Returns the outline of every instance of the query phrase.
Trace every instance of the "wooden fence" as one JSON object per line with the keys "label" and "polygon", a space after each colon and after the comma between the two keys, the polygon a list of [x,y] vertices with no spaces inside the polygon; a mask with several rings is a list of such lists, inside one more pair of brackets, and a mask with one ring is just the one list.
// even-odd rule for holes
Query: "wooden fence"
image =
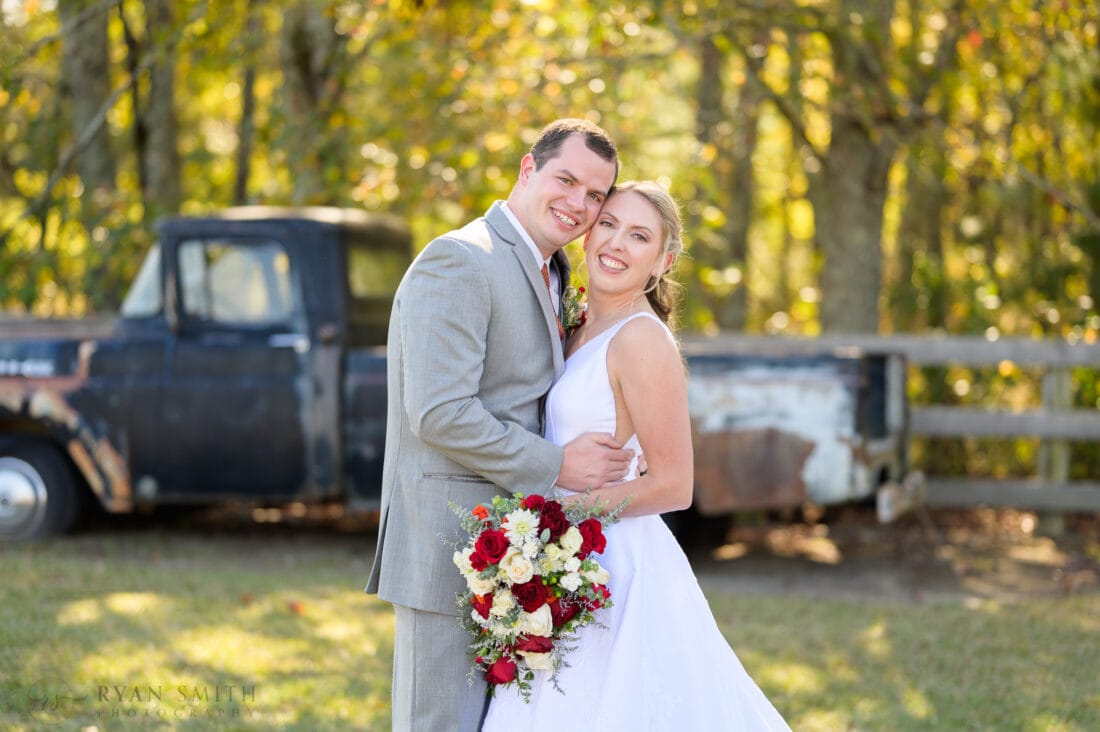
{"label": "wooden fence", "polygon": [[1021,367],[1039,368],[1042,372],[1042,407],[1026,411],[935,405],[909,407],[909,435],[945,437],[1036,437],[1041,439],[1037,474],[1030,478],[1007,479],[926,477],[925,504],[944,506],[1008,506],[1049,511],[1100,511],[1100,475],[1077,481],[1069,480],[1070,441],[1100,442],[1100,407],[1073,409],[1071,369],[1088,366],[1094,379],[1100,370],[1100,344],[1074,344],[1064,341],[1005,338],[994,340],[964,336],[911,336],[827,335],[815,338],[786,338],[738,335],[724,335],[711,338],[693,337],[685,340],[717,352],[753,354],[798,355],[854,349],[870,354],[903,353],[911,366],[952,366],[995,367],[1006,361]]}

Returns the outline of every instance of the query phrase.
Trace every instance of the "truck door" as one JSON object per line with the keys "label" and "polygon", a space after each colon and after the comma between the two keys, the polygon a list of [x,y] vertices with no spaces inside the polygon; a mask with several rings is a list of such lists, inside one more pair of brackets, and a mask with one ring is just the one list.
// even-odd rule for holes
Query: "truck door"
{"label": "truck door", "polygon": [[156,494],[162,499],[191,496],[198,498],[235,497],[278,500],[294,497],[307,481],[304,425],[310,412],[309,341],[290,259],[282,243],[268,238],[197,237],[178,242],[172,283],[176,297],[176,336],[166,344],[164,379],[159,397],[163,428],[158,459],[149,467],[154,481],[135,485],[139,499]]}

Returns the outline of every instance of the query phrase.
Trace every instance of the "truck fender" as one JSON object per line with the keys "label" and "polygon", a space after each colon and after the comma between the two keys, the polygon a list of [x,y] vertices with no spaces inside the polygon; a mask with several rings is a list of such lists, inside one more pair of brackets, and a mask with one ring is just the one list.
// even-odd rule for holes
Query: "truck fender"
{"label": "truck fender", "polygon": [[133,496],[128,467],[122,452],[107,435],[99,433],[69,402],[67,395],[80,386],[81,379],[52,379],[47,383],[39,383],[34,380],[0,380],[0,437],[35,436],[51,442],[69,458],[77,472],[107,512],[127,512],[133,509]]}

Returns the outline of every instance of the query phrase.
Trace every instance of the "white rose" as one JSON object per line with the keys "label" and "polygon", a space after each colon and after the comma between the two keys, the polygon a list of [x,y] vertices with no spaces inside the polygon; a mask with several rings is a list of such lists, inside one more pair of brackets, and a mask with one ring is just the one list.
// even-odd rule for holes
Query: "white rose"
{"label": "white rose", "polygon": [[562,577],[559,584],[568,591],[573,592],[577,590],[582,583],[582,579],[579,573],[575,572],[570,572]]}
{"label": "white rose", "polygon": [[538,636],[550,637],[553,629],[552,616],[549,606],[545,604],[532,613],[521,613],[517,630],[521,633]]}
{"label": "white rose", "polygon": [[515,605],[515,599],[511,592],[507,590],[501,590],[494,595],[492,606],[489,614],[500,617],[506,615]]}
{"label": "white rose", "polygon": [[564,567],[565,571],[570,572],[577,572],[580,568],[581,564],[581,560],[574,556],[564,562]]}
{"label": "white rose", "polygon": [[555,664],[551,653],[540,653],[520,651],[518,655],[522,656],[530,668],[536,670],[544,670],[553,671]]}
{"label": "white rose", "polygon": [[609,580],[609,572],[599,564],[593,569],[583,572],[582,575],[585,579],[594,584],[599,584],[606,585]]}
{"label": "white rose", "polygon": [[470,591],[477,595],[486,595],[493,591],[496,584],[492,579],[482,579],[476,573],[466,574],[467,585]]}
{"label": "white rose", "polygon": [[502,575],[507,575],[506,569],[505,569],[512,560],[522,556],[520,549],[515,546],[511,546],[507,549],[505,554],[497,564],[498,572]]}
{"label": "white rose", "polygon": [[507,581],[513,584],[522,584],[531,580],[534,574],[534,566],[531,561],[518,551],[511,549],[500,562],[499,569]]}
{"label": "white rose", "polygon": [[453,556],[454,565],[465,575],[474,571],[470,561],[470,558],[473,552],[472,548],[468,547],[461,551],[456,551]]}
{"label": "white rose", "polygon": [[554,543],[548,543],[545,548],[545,556],[552,561],[557,561],[563,556],[563,550],[559,545]]}
{"label": "white rose", "polygon": [[559,541],[561,547],[567,554],[572,555],[577,553],[583,544],[583,538],[576,526],[571,526],[562,536]]}

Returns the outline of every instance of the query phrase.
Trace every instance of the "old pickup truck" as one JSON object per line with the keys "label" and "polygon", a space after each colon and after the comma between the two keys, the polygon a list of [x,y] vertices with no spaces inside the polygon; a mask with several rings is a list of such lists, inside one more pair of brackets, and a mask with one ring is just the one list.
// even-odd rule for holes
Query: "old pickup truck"
{"label": "old pickup truck", "polygon": [[[243,207],[208,216],[166,219],[116,318],[109,321],[0,319],[0,539],[32,539],[68,530],[91,500],[116,513],[162,504],[206,504],[238,499],[262,505],[338,503],[352,508],[377,509],[385,434],[385,337],[393,293],[411,258],[411,238],[400,221],[352,210]],[[789,351],[781,342],[684,338],[697,477],[693,512],[669,518],[682,529],[744,510],[835,504],[895,492],[905,482],[907,426],[903,360],[889,354]]]}
{"label": "old pickup truck", "polygon": [[263,503],[378,502],[385,425],[385,339],[392,295],[411,256],[411,235],[400,221],[350,209],[241,207],[208,216],[165,220],[115,319],[69,321],[0,318],[0,538],[33,538],[67,531],[91,499],[110,512],[127,512],[142,504],[197,503],[242,499]]}

